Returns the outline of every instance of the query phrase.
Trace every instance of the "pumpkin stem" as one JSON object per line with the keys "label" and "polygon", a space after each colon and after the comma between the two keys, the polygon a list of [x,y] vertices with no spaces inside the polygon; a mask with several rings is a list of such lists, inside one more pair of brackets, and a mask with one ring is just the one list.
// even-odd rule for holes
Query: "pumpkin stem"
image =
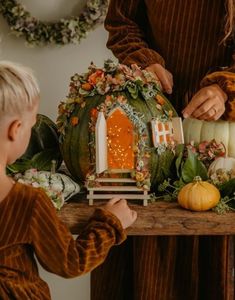
{"label": "pumpkin stem", "polygon": [[193,180],[193,182],[201,182],[202,180],[200,176],[195,176]]}
{"label": "pumpkin stem", "polygon": [[51,170],[50,171],[51,175],[56,173],[56,162],[57,161],[53,160],[51,162]]}

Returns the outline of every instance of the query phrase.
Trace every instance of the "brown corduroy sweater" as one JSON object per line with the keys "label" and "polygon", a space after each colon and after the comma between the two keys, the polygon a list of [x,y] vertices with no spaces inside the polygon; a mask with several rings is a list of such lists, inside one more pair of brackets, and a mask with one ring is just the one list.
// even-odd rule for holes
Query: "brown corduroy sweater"
{"label": "brown corduroy sweater", "polygon": [[[155,63],[159,63],[163,65],[173,74],[174,82],[174,88],[173,93],[170,99],[179,113],[200,86],[204,86],[213,83],[218,83],[228,96],[226,117],[235,119],[235,74],[231,72],[216,72],[214,77],[212,72],[215,68],[231,66],[232,62],[233,46],[230,41],[226,46],[220,43],[223,36],[224,19],[226,13],[224,0],[130,0],[110,0],[109,10],[105,22],[105,27],[109,33],[109,37],[107,45],[121,62],[128,65],[135,63],[144,68]],[[208,81],[206,76],[207,72],[212,73]]]}
{"label": "brown corduroy sweater", "polygon": [[46,300],[51,299],[47,284],[39,277],[36,262],[33,254],[35,254],[41,265],[48,271],[67,278],[77,276],[90,271],[103,262],[111,246],[121,243],[126,237],[119,220],[113,215],[107,211],[101,209],[97,209],[86,227],[75,241],[66,227],[58,218],[55,209],[50,200],[43,191],[18,183],[16,183],[6,198],[0,203],[0,300],[16,299],[23,300]]}

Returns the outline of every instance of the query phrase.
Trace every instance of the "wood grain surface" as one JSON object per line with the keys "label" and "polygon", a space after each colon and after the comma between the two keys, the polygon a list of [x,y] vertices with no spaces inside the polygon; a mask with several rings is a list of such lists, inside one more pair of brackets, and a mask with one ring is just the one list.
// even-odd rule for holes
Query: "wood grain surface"
{"label": "wood grain surface", "polygon": [[[235,213],[231,212],[221,215],[218,214],[212,211],[200,212],[194,212],[183,209],[177,203],[159,202],[150,203],[146,208],[140,203],[133,201],[128,201],[131,208],[137,211],[138,215],[137,221],[128,230],[128,235],[210,235],[235,235]],[[84,200],[86,196],[75,196],[70,202],[66,203],[58,214],[61,219],[65,222],[73,234],[78,234],[86,223],[96,207],[101,205],[105,203],[98,200],[94,202],[94,206],[88,206],[88,200]]]}

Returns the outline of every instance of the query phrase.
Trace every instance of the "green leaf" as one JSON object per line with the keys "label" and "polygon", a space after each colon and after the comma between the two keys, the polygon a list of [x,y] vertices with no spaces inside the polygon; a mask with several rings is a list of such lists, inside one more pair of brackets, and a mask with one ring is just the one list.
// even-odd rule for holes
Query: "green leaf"
{"label": "green leaf", "polygon": [[202,180],[207,180],[208,178],[207,174],[207,170],[204,164],[198,159],[197,154],[193,153],[192,151],[188,150],[188,157],[185,162],[182,168],[182,178],[184,182],[188,183],[193,181],[194,177],[199,176],[200,176]]}
{"label": "green leaf", "polygon": [[228,196],[233,196],[235,192],[235,178],[234,178],[224,183],[219,186],[218,187],[221,193],[221,194],[223,197]]}
{"label": "green leaf", "polygon": [[27,170],[28,169],[32,168],[32,164],[31,160],[27,159],[20,159],[22,160],[17,160],[16,162],[12,164],[7,166],[7,173],[9,174],[23,172]]}
{"label": "green leaf", "polygon": [[32,157],[32,166],[38,170],[50,171],[51,169],[52,164],[52,160],[55,160],[58,164],[59,156],[60,158],[60,153],[57,153],[54,148],[52,149],[47,149],[36,154]]}

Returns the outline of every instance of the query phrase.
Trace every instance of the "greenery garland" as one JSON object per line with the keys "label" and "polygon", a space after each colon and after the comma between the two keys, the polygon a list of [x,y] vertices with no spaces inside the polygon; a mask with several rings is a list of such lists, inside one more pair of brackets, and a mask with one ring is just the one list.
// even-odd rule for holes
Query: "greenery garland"
{"label": "greenery garland", "polygon": [[82,38],[86,37],[87,33],[91,30],[98,24],[102,23],[108,7],[108,0],[87,0],[86,4],[79,16],[68,19],[61,19],[56,22],[42,22],[31,15],[22,4],[15,0],[0,0],[0,11],[9,25],[12,32],[18,36],[24,36],[28,44],[33,45],[43,45],[54,44],[63,45],[71,43],[77,44]]}

